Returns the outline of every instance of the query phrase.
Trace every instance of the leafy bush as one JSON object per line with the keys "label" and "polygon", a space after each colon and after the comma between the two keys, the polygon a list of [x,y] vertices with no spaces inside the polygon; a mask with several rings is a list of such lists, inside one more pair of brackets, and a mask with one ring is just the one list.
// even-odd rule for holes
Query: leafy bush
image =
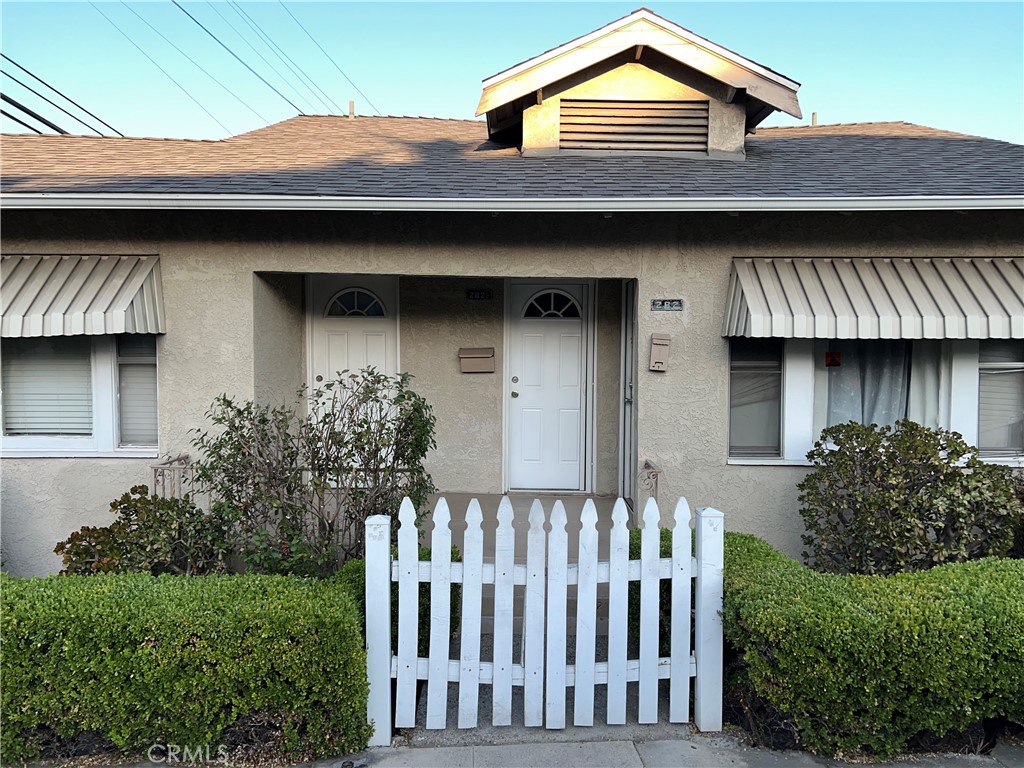
{"label": "leafy bush", "polygon": [[434,445],[435,418],[428,403],[409,388],[409,374],[391,378],[370,368],[356,374],[344,373],[307,396],[300,390],[299,401],[288,407],[272,407],[251,402],[237,403],[226,396],[219,396],[207,414],[215,429],[196,433],[192,444],[201,452],[195,468],[196,484],[238,512],[243,557],[258,572],[321,575],[333,572],[342,560],[363,555],[364,518],[372,514],[397,514],[402,498],[407,495],[419,509],[435,489],[422,461]]}
{"label": "leafy bush", "polygon": [[815,468],[798,486],[806,530],[804,556],[820,570],[837,573],[885,574],[926,569],[942,563],[959,562],[992,555],[1004,556],[1012,545],[1015,530],[1024,516],[1024,507],[1014,494],[1010,468],[981,462],[976,449],[966,444],[959,434],[902,420],[893,427],[849,423],[826,428],[808,456]]}
{"label": "leafy bush", "polygon": [[283,749],[297,755],[323,755],[360,750],[368,741],[366,662],[356,609],[345,588],[325,582],[262,576],[153,577],[141,574],[103,574],[89,577],[63,576],[25,580],[0,575],[2,590],[2,731],[0,745],[4,765],[38,756],[42,741],[55,733],[64,740],[89,731],[102,733],[124,751],[143,750],[155,743],[210,747],[214,754],[226,730],[253,717],[272,726]]}
{"label": "leafy bush", "polygon": [[885,757],[897,753],[916,734],[927,731],[941,736],[986,718],[1003,716],[1020,723],[1024,717],[1024,561],[989,559],[937,567],[928,571],[887,576],[845,576],[818,573],[786,557],[752,535],[726,533],[724,633],[748,665],[747,674],[757,693],[792,720],[802,747],[829,754],[866,752]]}
{"label": "leafy bush", "polygon": [[117,516],[116,522],[104,527],[84,527],[56,546],[54,551],[63,558],[64,574],[75,574],[143,572],[155,575],[165,573],[191,575],[220,572],[226,569],[226,560],[234,548],[233,519],[229,509],[217,505],[208,513],[195,506],[188,498],[165,498],[149,494],[147,486],[135,486],[111,504],[110,511]]}
{"label": "leafy bush", "polygon": [[[359,608],[361,625],[365,633],[365,559],[352,559],[342,565],[335,576],[337,582],[345,585]],[[429,651],[431,604],[431,584],[423,581],[419,586],[418,637],[418,655],[427,658]],[[454,582],[451,586],[451,631],[453,635],[459,631],[461,619],[461,585]],[[391,628],[392,650],[397,652],[398,621],[398,585],[392,582],[391,593]],[[421,562],[428,562],[432,560],[431,549],[426,547],[420,547],[418,557]],[[460,550],[452,545],[451,552],[451,562],[461,562],[462,558]],[[397,558],[397,546],[392,553]]]}

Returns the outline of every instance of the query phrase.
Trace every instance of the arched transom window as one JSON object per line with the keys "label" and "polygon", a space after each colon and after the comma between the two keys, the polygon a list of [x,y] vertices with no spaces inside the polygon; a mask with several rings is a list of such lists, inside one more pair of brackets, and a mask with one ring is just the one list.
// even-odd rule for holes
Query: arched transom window
{"label": "arched transom window", "polygon": [[336,295],[328,304],[326,317],[369,317],[382,318],[386,316],[386,312],[382,303],[373,293],[361,288],[348,288]]}
{"label": "arched transom window", "polygon": [[524,309],[523,318],[581,318],[580,305],[569,295],[561,291],[552,289],[541,292],[528,301]]}

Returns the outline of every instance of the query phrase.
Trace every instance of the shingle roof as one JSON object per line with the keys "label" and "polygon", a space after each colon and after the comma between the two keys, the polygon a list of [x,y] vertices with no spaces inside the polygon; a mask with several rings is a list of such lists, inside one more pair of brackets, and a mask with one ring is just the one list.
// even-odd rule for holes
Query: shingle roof
{"label": "shingle roof", "polygon": [[1024,196],[1024,146],[903,123],[869,123],[762,129],[747,139],[746,160],[690,159],[633,155],[575,156],[522,156],[516,148],[489,142],[484,122],[427,118],[302,116],[221,141],[60,136],[4,135],[0,141],[0,189],[8,194],[266,195],[451,199],[672,198],[807,198],[933,196]]}

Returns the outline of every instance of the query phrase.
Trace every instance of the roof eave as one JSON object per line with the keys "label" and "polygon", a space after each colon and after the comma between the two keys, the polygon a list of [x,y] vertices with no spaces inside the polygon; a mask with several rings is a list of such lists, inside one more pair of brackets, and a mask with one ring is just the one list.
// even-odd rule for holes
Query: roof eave
{"label": "roof eave", "polygon": [[500,198],[355,197],[264,195],[97,194],[29,194],[7,193],[0,195],[0,206],[4,209],[104,209],[314,211],[503,212],[625,212],[851,211],[944,210],[1024,210],[1024,195],[808,197],[770,197]]}

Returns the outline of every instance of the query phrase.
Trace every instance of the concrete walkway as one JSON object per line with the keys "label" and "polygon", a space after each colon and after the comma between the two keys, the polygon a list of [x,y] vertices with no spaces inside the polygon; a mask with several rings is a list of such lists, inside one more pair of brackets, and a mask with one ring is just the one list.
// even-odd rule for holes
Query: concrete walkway
{"label": "concrete walkway", "polygon": [[644,768],[863,768],[867,765],[885,768],[1024,768],[1024,745],[1001,742],[990,755],[918,755],[887,763],[849,763],[811,755],[803,752],[777,752],[749,747],[738,738],[726,735],[697,734],[686,740],[555,742],[465,746],[376,748],[354,756],[317,761],[310,768]]}

